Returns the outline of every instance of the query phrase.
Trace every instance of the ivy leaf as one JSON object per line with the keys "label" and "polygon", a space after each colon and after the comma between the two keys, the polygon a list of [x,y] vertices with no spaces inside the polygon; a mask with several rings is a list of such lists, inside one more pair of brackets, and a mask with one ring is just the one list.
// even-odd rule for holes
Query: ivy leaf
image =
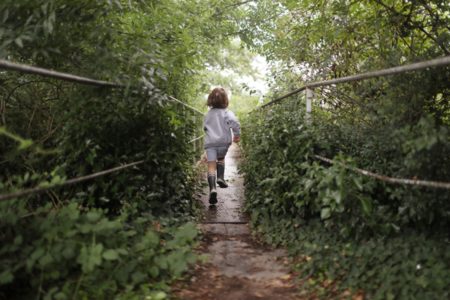
{"label": "ivy leaf", "polygon": [[6,270],[1,273],[0,274],[0,285],[8,284],[14,280],[14,276],[10,270]]}
{"label": "ivy leaf", "polygon": [[363,186],[361,177],[357,176],[352,177],[353,179],[353,181],[359,190],[361,191],[363,190]]}
{"label": "ivy leaf", "polygon": [[167,299],[167,294],[164,292],[162,291],[158,291],[160,292],[155,292],[155,293],[151,295],[151,299],[154,300],[162,300]]}
{"label": "ivy leaf", "polygon": [[21,48],[23,48],[23,43],[21,38],[19,37],[20,38],[16,38],[14,41],[18,47],[19,46]]}
{"label": "ivy leaf", "polygon": [[368,197],[360,196],[359,199],[361,203],[361,204],[364,214],[368,216],[371,215],[373,207],[372,202],[372,200]]}
{"label": "ivy leaf", "polygon": [[117,260],[119,257],[119,255],[117,251],[112,249],[107,249],[102,255],[102,257],[106,260]]}
{"label": "ivy leaf", "polygon": [[328,207],[324,208],[322,208],[321,211],[320,216],[321,214],[321,219],[324,220],[330,218],[331,214],[331,209]]}
{"label": "ivy leaf", "polygon": [[149,268],[149,273],[153,278],[157,278],[159,275],[160,274],[159,269],[157,266],[154,265]]}
{"label": "ivy leaf", "polygon": [[95,223],[96,222],[101,218],[101,214],[97,211],[89,211],[86,215],[87,220],[91,223]]}

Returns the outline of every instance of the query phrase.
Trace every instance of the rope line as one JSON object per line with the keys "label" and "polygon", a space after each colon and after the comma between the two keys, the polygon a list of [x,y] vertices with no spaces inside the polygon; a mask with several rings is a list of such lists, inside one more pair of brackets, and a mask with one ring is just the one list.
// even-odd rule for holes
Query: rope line
{"label": "rope line", "polygon": [[[121,88],[125,85],[83,77],[71,74],[23,64],[15,63],[6,60],[0,59],[0,69],[38,75],[51,78],[82,84],[105,87],[117,87]],[[32,188],[7,194],[0,194],[0,201],[4,201],[32,194],[44,192],[55,187],[59,187],[73,184],[89,180],[122,170],[144,163],[144,160],[135,162],[113,168],[105,170],[88,175],[70,179],[60,184],[56,184],[48,186],[39,186]],[[169,96],[169,99],[180,104],[194,112],[204,116],[204,113],[193,107],[174,97]],[[191,143],[203,138],[204,135],[200,136],[188,142]]]}
{"label": "rope line", "polygon": [[79,76],[67,73],[50,70],[43,68],[10,62],[6,60],[0,59],[0,68],[2,69],[32,74],[40,75],[46,77],[54,78],[66,81],[89,85],[108,87],[124,87],[121,84],[98,80],[93,79]]}
{"label": "rope line", "polygon": [[445,66],[450,64],[450,56],[443,57],[421,62],[379,70],[344,77],[335,79],[315,82],[307,83],[304,86],[277,98],[261,106],[263,108],[277,103],[284,99],[296,94],[306,89],[342,83],[365,80],[370,78],[381,77],[389,76],[407,72],[425,69],[435,67],[440,67]]}
{"label": "rope line", "polygon": [[199,110],[194,107],[189,105],[178,99],[172,96],[169,96],[169,99],[174,101],[178,103],[183,105],[184,106],[201,115],[204,116],[205,114]]}
{"label": "rope line", "polygon": [[[126,87],[122,84],[116,83],[98,80],[93,79],[79,76],[67,73],[61,72],[56,71],[43,68],[26,65],[24,64],[14,63],[6,60],[0,59],[0,69],[15,71],[25,73],[33,74],[62,80],[76,83],[90,85],[108,87],[116,87],[121,88]],[[195,108],[172,96],[169,96],[169,99],[179,103],[193,111],[199,114],[204,115],[204,113]]]}
{"label": "rope line", "polygon": [[286,98],[287,98],[305,90],[307,88],[304,86],[295,90],[273,100],[261,106],[261,108],[263,108],[277,103],[280,102]]}
{"label": "rope line", "polygon": [[430,181],[414,179],[395,178],[384,175],[382,175],[375,173],[362,169],[349,166],[341,162],[337,162],[325,157],[318,155],[312,155],[317,159],[327,163],[341,166],[354,172],[386,182],[394,184],[401,184],[422,186],[427,187],[447,189],[450,189],[450,183],[446,182]]}
{"label": "rope line", "polygon": [[40,193],[47,190],[51,189],[55,187],[59,187],[73,184],[93,179],[99,177],[135,166],[142,164],[145,160],[141,160],[112,168],[87,175],[70,179],[62,183],[49,186],[39,186],[32,188],[28,189],[7,194],[0,195],[0,201],[3,201],[24,196],[31,194]]}
{"label": "rope line", "polygon": [[205,134],[202,135],[193,139],[188,142],[188,143],[192,143],[203,138],[205,135]]}

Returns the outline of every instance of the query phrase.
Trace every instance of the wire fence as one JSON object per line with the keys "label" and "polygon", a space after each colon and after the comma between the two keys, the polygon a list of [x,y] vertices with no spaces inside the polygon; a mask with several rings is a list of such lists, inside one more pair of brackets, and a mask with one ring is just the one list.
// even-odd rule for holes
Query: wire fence
{"label": "wire fence", "polygon": [[144,163],[146,161],[142,160],[140,161],[134,162],[112,168],[110,169],[104,170],[84,176],[74,178],[64,181],[60,183],[46,186],[39,186],[32,188],[19,191],[7,194],[0,195],[0,201],[10,200],[11,199],[25,196],[27,195],[40,193],[48,190],[53,188],[65,186],[74,184],[93,179],[113,173],[134,167]]}
{"label": "wire fence", "polygon": [[[333,85],[341,83],[357,81],[373,78],[387,76],[434,67],[446,66],[450,64],[450,55],[442,58],[386,69],[330,80],[308,83],[304,86],[299,88],[273,100],[261,107],[262,108],[278,103],[285,99],[304,91],[312,88]],[[107,87],[125,87],[121,84],[98,80],[36,67],[13,63],[4,60],[0,60],[0,68],[3,69],[32,74],[83,84]],[[383,181],[391,183],[423,186],[437,188],[450,189],[450,183],[413,179],[395,178],[352,167],[319,155],[314,155],[315,158],[328,163],[341,165],[343,167],[364,175]],[[139,161],[88,175],[67,180],[63,184],[46,187],[37,187],[8,194],[0,195],[0,201],[2,201],[44,191],[54,187],[68,185],[92,179],[129,168],[145,162]],[[191,118],[196,127],[190,131],[195,133],[193,138],[188,142],[193,144],[194,151],[195,155],[194,160],[201,153],[203,140],[202,127],[199,126],[201,118],[204,114],[195,108],[169,95],[169,100],[183,107],[183,115],[185,119]]]}
{"label": "wire fence", "polygon": [[193,159],[194,163],[199,159],[203,150],[203,139],[204,135],[203,128],[203,121],[204,113],[197,109],[191,106],[172,96],[169,96],[169,101],[172,101],[174,105],[178,105],[182,106],[179,109],[185,120],[191,120],[193,127],[191,128],[185,127],[185,136],[189,137],[188,143],[192,144],[192,148],[194,153],[194,157]]}
{"label": "wire fence", "polygon": [[364,73],[330,80],[320,81],[308,83],[301,87],[279,97],[278,97],[263,105],[259,108],[264,108],[280,102],[285,99],[297,94],[308,89],[312,89],[317,87],[333,85],[343,83],[358,81],[374,78],[389,76],[409,72],[426,69],[428,68],[439,67],[450,65],[450,56],[443,57],[431,60],[400,66],[379,70]]}
{"label": "wire fence", "polygon": [[8,70],[23,73],[38,75],[45,77],[52,78],[75,83],[80,84],[90,85],[102,87],[125,87],[122,84],[98,80],[79,76],[67,73],[59,72],[42,68],[21,64],[10,62],[6,60],[0,59],[0,69]]}
{"label": "wire fence", "polygon": [[393,184],[415,185],[425,187],[446,189],[450,189],[450,183],[446,182],[433,181],[429,181],[416,179],[410,179],[389,177],[389,176],[379,174],[362,169],[355,167],[350,166],[344,163],[335,161],[331,159],[318,155],[314,155],[314,158],[330,164],[338,165],[344,168],[363,175],[369,177]]}
{"label": "wire fence", "polygon": [[[314,96],[313,89],[319,87],[328,87],[343,83],[360,81],[372,78],[376,78],[395,75],[415,71],[438,67],[442,67],[450,65],[450,56],[443,57],[421,62],[379,70],[329,80],[307,83],[303,86],[270,101],[259,108],[257,110],[263,109],[273,105],[281,103],[284,100],[301,92],[305,91],[306,105],[306,114],[305,119],[309,122],[311,111],[311,103]],[[415,179],[395,178],[358,168],[352,167],[341,162],[337,162],[331,159],[318,155],[313,155],[314,158],[330,164],[335,164],[355,172],[375,179],[393,184],[397,184],[417,186],[445,189],[450,189],[450,182],[431,181]],[[354,99],[350,99],[350,101],[354,101]]]}
{"label": "wire fence", "polygon": [[[0,69],[36,75],[75,83],[100,87],[121,88],[126,87],[123,84],[99,80],[56,71],[27,65],[15,63],[5,60],[0,59]],[[199,159],[203,148],[203,119],[204,113],[197,109],[172,96],[168,96],[168,99],[181,109],[179,109],[184,120],[190,120],[194,127],[185,126],[185,136],[189,139],[188,143],[193,145],[194,163]],[[39,186],[32,188],[5,194],[0,194],[0,201],[4,201],[29,195],[43,192],[53,188],[71,185],[121,171],[143,164],[146,160],[141,160],[101,171],[91,174],[66,180],[61,183],[45,186]]]}

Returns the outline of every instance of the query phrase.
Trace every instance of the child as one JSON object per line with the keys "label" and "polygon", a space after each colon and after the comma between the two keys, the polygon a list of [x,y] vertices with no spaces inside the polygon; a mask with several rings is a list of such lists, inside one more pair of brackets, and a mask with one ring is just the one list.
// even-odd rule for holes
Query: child
{"label": "child", "polygon": [[239,142],[240,138],[240,124],[233,112],[226,110],[229,103],[226,91],[222,88],[214,88],[208,97],[207,105],[210,109],[204,118],[205,146],[208,164],[208,182],[210,191],[209,200],[210,204],[217,204],[216,179],[216,169],[217,171],[217,184],[222,188],[229,187],[224,178],[225,164],[224,159],[229,147],[232,142],[232,138],[231,129],[234,135],[233,142]]}

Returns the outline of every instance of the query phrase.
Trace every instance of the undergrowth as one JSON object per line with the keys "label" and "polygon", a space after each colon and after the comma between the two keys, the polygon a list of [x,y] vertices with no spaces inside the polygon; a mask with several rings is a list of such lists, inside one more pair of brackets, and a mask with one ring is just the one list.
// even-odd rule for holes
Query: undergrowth
{"label": "undergrowth", "polygon": [[[92,94],[66,110],[65,116],[73,116],[62,123],[62,134],[46,144],[45,150],[36,142],[3,129],[1,138],[5,171],[1,176],[0,186],[4,194],[36,186],[54,186],[46,192],[0,202],[0,299],[143,299],[166,299],[170,288],[170,283],[180,277],[196,259],[192,249],[196,242],[197,230],[194,224],[196,206],[194,201],[196,174],[192,167],[193,149],[185,147],[192,134],[192,123],[184,123],[169,104],[159,105],[157,99],[165,99],[162,95],[153,96],[155,101],[149,102],[148,97],[118,93],[110,93],[107,101],[97,101],[97,116],[107,118],[100,122],[95,117],[80,124],[78,119],[91,112],[84,109],[84,101],[90,102],[92,108],[97,99]],[[57,187],[69,178],[89,174],[140,159],[144,160],[143,164],[127,170],[74,185]],[[121,101],[129,102],[121,113]],[[131,103],[142,108],[134,112]]]}
{"label": "undergrowth", "polygon": [[73,203],[56,210],[49,204],[31,212],[22,202],[6,203],[1,204],[1,227],[2,237],[1,258],[2,270],[0,277],[2,299],[140,299],[145,296],[149,299],[156,299],[152,295],[164,295],[169,289],[168,285],[174,278],[178,278],[196,258],[192,251],[197,231],[193,222],[181,226],[178,222],[146,216],[130,219],[126,212],[117,218],[107,218],[105,210],[96,209],[80,212],[79,203]]}
{"label": "undergrowth", "polygon": [[[354,107],[350,114],[345,105],[330,112],[324,107],[315,106],[311,119],[307,119],[299,97],[253,112],[245,122],[243,132],[244,162],[241,169],[245,173],[246,209],[251,215],[252,225],[269,243],[287,246],[298,261],[295,266],[309,292],[326,299],[344,298],[361,293],[368,299],[449,299],[450,275],[450,243],[448,232],[450,221],[449,190],[402,185],[394,185],[370,178],[349,170],[338,164],[331,165],[316,159],[315,154],[328,157],[339,163],[397,177],[443,180],[450,177],[448,155],[450,148],[448,119],[430,115],[424,110],[419,118],[407,119],[413,109],[416,115],[422,98],[416,97],[417,103],[403,106],[399,104],[410,100],[409,95],[412,91],[400,93],[401,83],[391,80],[397,92],[395,100],[388,92],[378,99],[370,99],[378,105],[376,112],[367,112]],[[396,108],[392,108],[391,101],[395,101]],[[421,95],[427,100],[431,96]],[[323,103],[320,97],[316,103]]]}
{"label": "undergrowth", "polygon": [[[203,66],[196,56],[179,55],[194,44],[206,52],[214,50],[190,41],[189,34],[179,29],[186,18],[179,15],[167,18],[166,10],[188,13],[181,9],[170,8],[186,5],[175,1],[161,3],[141,1],[40,0],[19,2],[7,0],[0,3],[0,58],[13,62],[119,83],[121,88],[88,86],[24,73],[1,70],[0,75],[0,194],[4,195],[36,187],[50,187],[46,191],[0,201],[0,299],[164,299],[168,297],[169,286],[197,259],[191,250],[196,241],[197,230],[193,224],[195,218],[193,157],[199,156],[188,141],[197,136],[197,124],[190,112],[168,99],[167,94],[188,101],[196,92],[199,79],[190,75]],[[61,186],[69,179],[88,175],[136,161],[144,163],[125,170],[72,185]]]}
{"label": "undergrowth", "polygon": [[256,233],[260,234],[266,242],[287,247],[289,254],[295,258],[292,270],[298,272],[301,282],[299,286],[300,295],[307,297],[314,295],[322,299],[346,299],[358,294],[364,295],[365,299],[448,299],[450,282],[450,248],[449,241],[434,238],[412,231],[405,233],[387,237],[382,236],[370,237],[356,241],[348,238],[343,238],[337,233],[339,229],[333,230],[325,229],[321,220],[315,220],[305,224],[298,220],[287,219],[283,217],[266,218],[256,217],[253,213],[253,220],[252,225]]}

